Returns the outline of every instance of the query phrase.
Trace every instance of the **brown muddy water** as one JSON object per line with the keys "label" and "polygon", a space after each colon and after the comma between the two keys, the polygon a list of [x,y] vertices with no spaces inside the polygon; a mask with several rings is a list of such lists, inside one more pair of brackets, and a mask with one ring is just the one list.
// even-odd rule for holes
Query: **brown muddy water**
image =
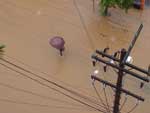
{"label": "brown muddy water", "polygon": [[[98,12],[97,0],[95,4],[95,11],[93,11],[92,4],[92,0],[16,0],[0,0],[0,43],[6,44],[4,59],[30,71],[49,80],[57,83],[69,89],[80,93],[80,95],[76,95],[59,88],[52,84],[29,73],[19,69],[1,60],[0,63],[4,65],[0,65],[0,113],[76,113],[99,113],[95,108],[106,112],[105,108],[100,106],[102,104],[99,100],[92,86],[92,82],[90,76],[94,69],[99,69],[101,78],[116,83],[116,73],[110,68],[106,74],[102,70],[102,65],[100,64],[94,68],[92,67],[91,60],[91,56],[94,52],[95,49],[102,49],[108,46],[111,48],[110,54],[121,48],[127,48],[141,22],[145,25],[131,54],[134,60],[134,64],[143,68],[147,69],[149,64],[150,52],[149,53],[150,45],[150,8],[146,7],[143,11],[133,9],[129,10],[128,15],[119,9],[110,9],[111,17],[101,17]],[[130,76],[125,76],[124,87],[137,94],[145,98],[145,102],[140,102],[140,105],[132,113],[149,113],[150,99],[150,85],[146,83],[143,89],[139,89],[140,81]],[[59,51],[56,50],[49,45],[48,40],[55,35],[63,36],[66,42],[65,47],[66,49],[63,56],[59,56]],[[125,113],[134,107],[136,100],[129,96],[128,99],[121,113]],[[106,91],[108,97],[109,105],[112,106],[114,92],[107,86]],[[96,82],[96,87],[103,100],[105,101],[103,90],[103,86]],[[92,108],[79,102],[79,100],[94,107]],[[121,105],[123,103],[125,95],[122,95]],[[91,99],[92,101],[86,98],[82,98],[83,95]],[[32,78],[32,80],[24,76],[26,75]],[[19,75],[18,71],[23,73]],[[7,69],[9,67],[14,70]],[[69,94],[71,98],[67,96]],[[78,100],[73,100],[75,98]]]}

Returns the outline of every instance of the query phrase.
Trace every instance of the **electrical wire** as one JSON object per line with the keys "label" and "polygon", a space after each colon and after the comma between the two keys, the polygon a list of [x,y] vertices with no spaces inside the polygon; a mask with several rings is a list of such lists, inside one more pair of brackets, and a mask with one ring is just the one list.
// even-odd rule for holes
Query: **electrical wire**
{"label": "electrical wire", "polygon": [[79,103],[89,107],[90,108],[91,108],[98,111],[105,113],[108,113],[96,107],[91,105],[88,103],[84,102],[80,100],[65,93],[57,89],[53,88],[50,86],[46,84],[42,83],[42,82],[27,75],[12,68],[2,63],[0,63],[0,65],[1,65],[9,69],[18,73],[23,76],[25,76],[25,77],[30,79],[42,85],[43,86],[48,87],[50,89],[60,93],[65,96],[77,102],[79,102]]}
{"label": "electrical wire", "polygon": [[95,47],[90,35],[90,34],[87,29],[84,19],[78,6],[76,0],[73,0],[73,3],[77,11],[80,18],[81,23],[87,35],[87,37],[89,40],[91,44],[93,51],[95,48]]}
{"label": "electrical wire", "polygon": [[107,96],[105,89],[105,87],[103,88],[105,99],[107,106],[108,111],[109,109],[109,113],[111,113],[111,109],[110,109],[108,101]]}
{"label": "electrical wire", "polygon": [[139,103],[138,101],[133,108],[129,111],[126,113],[131,113],[132,112],[138,107]]}
{"label": "electrical wire", "polygon": [[[12,5],[12,4],[15,5],[16,8],[16,4],[10,2],[11,3],[10,5]],[[25,8],[25,10],[27,10],[27,8]],[[9,4],[9,1],[8,1],[8,4]],[[24,9],[24,8],[23,8]]]}
{"label": "electrical wire", "polygon": [[108,87],[109,89],[108,88],[109,94],[111,94],[110,97],[112,98],[109,98],[110,102],[109,106],[111,110],[113,107],[113,105],[112,105],[114,101],[113,102],[114,95],[112,93],[114,93],[114,91],[112,87]]}
{"label": "electrical wire", "polygon": [[18,88],[8,84],[4,83],[1,83],[0,81],[0,84],[1,86],[9,88],[14,90],[17,91],[29,94],[35,96],[45,99],[51,100],[52,101],[56,101],[60,103],[63,103],[68,104],[74,106],[80,106],[81,108],[81,105],[76,105],[78,104],[73,103],[63,100],[55,98],[50,97],[43,95],[30,91],[24,89]]}
{"label": "electrical wire", "polygon": [[[109,91],[110,91],[112,97],[114,97],[114,94],[112,94],[113,93],[115,92],[115,89],[111,87],[109,87],[110,89]],[[111,91],[110,90],[111,90]]]}
{"label": "electrical wire", "polygon": [[69,109],[72,110],[70,109],[75,110],[79,110],[92,111],[91,109],[86,109],[73,107],[59,106],[54,106],[46,104],[41,104],[31,103],[23,101],[12,100],[8,99],[0,98],[1,103],[2,102],[5,102],[14,104],[18,104],[21,105],[19,104],[31,106],[44,107],[52,108],[63,109],[67,109],[67,110]]}
{"label": "electrical wire", "polygon": [[102,106],[100,104],[90,99],[84,95],[79,94],[79,93],[64,87],[64,86],[61,85],[56,83],[57,82],[51,81],[39,75],[34,73],[19,66],[9,61],[2,58],[1,59],[1,60],[19,69],[21,69],[21,70],[26,72],[32,75],[34,75],[34,76],[39,78],[51,84],[53,84],[53,85],[62,89],[69,92],[74,95],[79,96],[79,97],[89,101],[90,102],[91,102],[100,106]]}
{"label": "electrical wire", "polygon": [[125,96],[125,98],[121,106],[120,107],[120,112],[122,110],[125,105],[127,101],[127,96]]}
{"label": "electrical wire", "polygon": [[103,105],[106,110],[108,111],[108,109],[105,104],[103,100],[97,90],[93,81],[92,85],[99,99]]}
{"label": "electrical wire", "polygon": [[[32,70],[34,70],[40,72],[42,74],[49,76],[53,79],[58,81],[65,85],[71,87],[69,88],[77,89],[78,89],[78,88],[67,83],[60,80],[59,80],[53,76],[49,74],[45,73],[47,72],[39,71],[39,69],[36,69],[36,68],[29,65],[19,60],[5,54],[5,56],[12,59],[17,62],[18,62],[23,65],[31,69]],[[96,99],[97,98],[92,96],[94,95],[90,95],[89,96],[94,98],[92,99]],[[83,93],[87,93],[83,91],[81,91],[81,88],[80,91]]]}

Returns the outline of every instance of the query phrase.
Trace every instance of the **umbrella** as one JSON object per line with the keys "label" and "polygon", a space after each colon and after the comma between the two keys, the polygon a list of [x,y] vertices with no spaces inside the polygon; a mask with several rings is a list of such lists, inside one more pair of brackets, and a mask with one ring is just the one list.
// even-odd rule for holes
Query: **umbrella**
{"label": "umbrella", "polygon": [[55,36],[49,40],[49,44],[53,47],[60,50],[65,48],[64,47],[65,42],[63,38],[59,36]]}

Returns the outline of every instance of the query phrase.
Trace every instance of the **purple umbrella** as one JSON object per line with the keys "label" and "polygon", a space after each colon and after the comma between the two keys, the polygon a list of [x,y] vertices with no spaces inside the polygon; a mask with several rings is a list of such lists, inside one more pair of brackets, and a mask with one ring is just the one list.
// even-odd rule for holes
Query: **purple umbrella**
{"label": "purple umbrella", "polygon": [[62,57],[62,51],[64,51],[64,46],[65,42],[63,38],[59,36],[55,36],[49,40],[49,44],[53,47],[59,50],[60,50],[60,54]]}

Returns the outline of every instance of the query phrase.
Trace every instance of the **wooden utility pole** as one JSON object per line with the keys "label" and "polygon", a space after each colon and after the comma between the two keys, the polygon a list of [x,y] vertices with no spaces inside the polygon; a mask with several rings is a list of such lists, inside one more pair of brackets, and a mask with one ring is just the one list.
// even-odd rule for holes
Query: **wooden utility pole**
{"label": "wooden utility pole", "polygon": [[[119,113],[119,109],[121,94],[121,90],[120,89],[122,88],[122,84],[124,73],[122,70],[119,70],[118,74],[117,85],[115,97],[114,106],[113,113]],[[124,68],[124,64],[122,62],[126,54],[126,50],[124,49],[122,49],[121,52],[120,61],[119,66],[120,68]]]}
{"label": "wooden utility pole", "polygon": [[[122,49],[120,53],[120,57],[119,59],[111,55],[109,55],[103,51],[96,50],[96,55],[92,55],[92,59],[96,60],[97,61],[105,64],[114,68],[118,70],[118,76],[116,85],[113,84],[108,82],[108,81],[103,80],[97,77],[92,75],[91,78],[100,82],[104,84],[114,88],[116,89],[115,92],[115,96],[113,109],[113,113],[120,113],[120,108],[119,110],[121,95],[122,93],[126,93],[126,94],[135,98],[141,101],[144,101],[144,98],[137,95],[133,93],[132,93],[129,91],[122,88],[122,84],[123,78],[125,74],[126,73],[130,75],[146,82],[149,82],[148,76],[150,76],[150,71],[149,71],[150,69],[146,70],[138,67],[127,62],[126,62],[128,57],[129,57],[130,54],[141,31],[143,27],[143,24],[141,24],[137,32],[136,32],[134,37],[128,49],[128,51],[125,50],[127,49]],[[133,69],[134,70],[141,72],[141,73],[147,75],[144,77],[132,71],[128,70],[125,67],[127,66]],[[114,61],[118,63],[118,65],[112,63],[103,59],[103,57],[105,57],[109,58],[109,59]],[[102,56],[102,57],[98,57],[97,54]]]}

